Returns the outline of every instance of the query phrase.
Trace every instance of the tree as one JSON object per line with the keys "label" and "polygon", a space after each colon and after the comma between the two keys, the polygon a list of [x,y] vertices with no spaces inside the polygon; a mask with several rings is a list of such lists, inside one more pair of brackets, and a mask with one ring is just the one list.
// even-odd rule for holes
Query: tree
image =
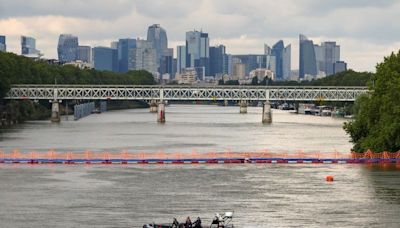
{"label": "tree", "polygon": [[357,99],[355,107],[355,119],[344,125],[344,130],[349,134],[354,145],[353,150],[359,152],[363,152],[369,149],[378,152],[388,151],[395,152],[400,150],[400,62],[400,51],[396,54],[392,53],[390,56],[385,58],[383,63],[377,64],[376,73],[369,84],[370,93]]}
{"label": "tree", "polygon": [[251,85],[258,85],[258,80],[257,76],[255,76],[252,78]]}

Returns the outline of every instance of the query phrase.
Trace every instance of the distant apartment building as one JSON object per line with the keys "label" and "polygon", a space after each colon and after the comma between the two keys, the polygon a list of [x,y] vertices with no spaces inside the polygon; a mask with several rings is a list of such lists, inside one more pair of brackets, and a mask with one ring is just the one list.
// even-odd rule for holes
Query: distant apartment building
{"label": "distant apartment building", "polygon": [[36,49],[36,39],[32,37],[25,36],[21,36],[21,55],[27,56],[30,57],[40,57],[40,51]]}
{"label": "distant apartment building", "polygon": [[59,36],[58,47],[57,45],[58,58],[61,63],[71,62],[76,60],[77,58],[78,41],[78,37],[74,36],[70,34],[62,34]]}
{"label": "distant apartment building", "polygon": [[181,70],[181,73],[177,73],[176,78],[179,84],[194,84],[197,80],[197,72],[195,68],[185,68]]}
{"label": "distant apartment building", "polygon": [[250,73],[249,77],[252,78],[257,77],[259,82],[263,80],[267,77],[268,78],[272,80],[276,80],[276,78],[274,72],[268,69],[264,68],[257,68],[259,69],[252,70]]}
{"label": "distant apartment building", "polygon": [[117,50],[112,48],[106,47],[94,47],[93,50],[93,57],[94,67],[96,70],[100,70],[118,72],[118,55]]}
{"label": "distant apartment building", "polygon": [[92,63],[92,48],[89,46],[78,46],[77,51],[77,56],[76,60],[85,63]]}
{"label": "distant apartment building", "polygon": [[5,52],[6,52],[6,37],[2,35],[0,35],[0,51]]}

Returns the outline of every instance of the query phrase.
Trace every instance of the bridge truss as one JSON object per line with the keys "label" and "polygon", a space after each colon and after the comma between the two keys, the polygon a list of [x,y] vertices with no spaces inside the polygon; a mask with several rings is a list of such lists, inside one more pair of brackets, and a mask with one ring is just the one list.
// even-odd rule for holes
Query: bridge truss
{"label": "bridge truss", "polygon": [[11,89],[7,94],[6,99],[23,99],[42,100],[46,99],[73,100],[173,100],[189,100],[220,101],[224,100],[233,101],[238,101],[242,100],[249,101],[346,101],[353,101],[359,96],[368,92],[367,87],[312,87],[308,86],[304,87],[278,86],[181,86],[177,85],[171,86],[132,86],[110,85],[106,86],[100,85],[13,85]]}

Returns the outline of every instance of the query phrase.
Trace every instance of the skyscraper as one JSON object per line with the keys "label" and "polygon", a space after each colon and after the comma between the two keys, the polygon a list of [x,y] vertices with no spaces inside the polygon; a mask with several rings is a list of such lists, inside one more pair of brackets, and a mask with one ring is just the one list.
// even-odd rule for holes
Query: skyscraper
{"label": "skyscraper", "polygon": [[83,62],[90,63],[92,62],[92,50],[90,46],[78,46],[77,51],[77,56],[76,60],[79,60]]}
{"label": "skyscraper", "polygon": [[272,49],[268,46],[270,45],[264,44],[264,54],[267,55],[271,55],[272,51]]}
{"label": "skyscraper", "polygon": [[210,66],[209,75],[211,76],[215,76],[218,74],[223,74],[224,72],[224,64],[226,52],[226,47],[223,45],[217,45],[219,46],[212,47],[211,46],[209,51],[210,57]]}
{"label": "skyscraper", "polygon": [[[168,46],[168,42],[167,37],[166,30],[162,28],[159,24],[154,24],[148,27],[147,37],[147,41],[151,43],[156,51],[157,67],[159,68],[161,65],[161,63],[164,59],[164,53],[167,52]],[[160,69],[157,70],[161,73]]]}
{"label": "skyscraper", "polygon": [[308,39],[306,36],[300,34],[299,38],[300,42],[299,64],[299,78],[304,79],[306,75],[315,76],[317,75],[317,69],[316,56],[313,41]]}
{"label": "skyscraper", "polygon": [[126,72],[132,69],[129,68],[129,54],[132,49],[136,48],[136,39],[131,39],[127,38],[125,39],[119,39],[116,46],[117,46],[118,52],[119,72],[125,73]]}
{"label": "skyscraper", "polygon": [[271,52],[272,55],[275,56],[276,60],[276,71],[274,72],[277,80],[282,80],[283,78],[283,58],[284,44],[282,40],[280,40],[274,45],[273,46]]}
{"label": "skyscraper", "polygon": [[57,46],[58,57],[59,61],[64,63],[66,62],[70,62],[75,61],[77,57],[78,41],[78,37],[74,36],[70,34],[62,34],[59,36],[58,47]]}
{"label": "skyscraper", "polygon": [[291,76],[291,46],[289,43],[284,49],[282,55],[282,72],[283,80],[288,80]]}
{"label": "skyscraper", "polygon": [[0,36],[0,51],[5,52],[6,52],[6,37],[1,35]]}
{"label": "skyscraper", "polygon": [[118,59],[117,50],[112,48],[106,47],[94,47],[93,50],[93,54],[94,68],[97,70],[104,70],[109,71],[118,72]]}
{"label": "skyscraper", "polygon": [[173,59],[174,61],[173,54],[173,48],[166,48],[168,49],[164,50],[160,64],[161,64],[159,68],[159,72],[161,75],[166,74],[168,74],[173,77]]}
{"label": "skyscraper", "polygon": [[129,64],[128,68],[130,69],[137,70],[146,70],[154,75],[157,71],[157,64],[156,51],[152,43],[145,40],[136,39],[136,48],[132,49],[129,50]]}
{"label": "skyscraper", "polygon": [[181,73],[182,71],[182,69],[186,68],[186,46],[177,46],[177,73]]}
{"label": "skyscraper", "polygon": [[196,69],[198,77],[201,75],[209,75],[209,40],[208,33],[198,32],[200,31],[192,31],[186,32],[186,67],[193,67]]}
{"label": "skyscraper", "polygon": [[21,36],[21,54],[24,55],[39,55],[40,53],[40,51],[36,49],[36,40],[32,37],[25,36]]}
{"label": "skyscraper", "polygon": [[321,45],[322,49],[322,53],[324,61],[324,72],[325,72],[327,76],[331,75],[335,73],[334,66],[335,63],[340,60],[340,46],[336,45],[336,42],[323,42]]}

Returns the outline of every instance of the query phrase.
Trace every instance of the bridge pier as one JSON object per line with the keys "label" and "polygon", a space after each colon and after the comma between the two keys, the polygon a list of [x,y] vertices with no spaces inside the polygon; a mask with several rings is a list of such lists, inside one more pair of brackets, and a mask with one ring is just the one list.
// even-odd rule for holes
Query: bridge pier
{"label": "bridge pier", "polygon": [[158,103],[157,119],[157,122],[161,123],[165,123],[165,103],[162,101]]}
{"label": "bridge pier", "polygon": [[246,114],[247,112],[247,102],[245,101],[240,101],[240,113],[242,114]]}
{"label": "bridge pier", "polygon": [[157,113],[157,103],[154,101],[153,100],[150,104],[150,113]]}
{"label": "bridge pier", "polygon": [[61,121],[60,114],[60,112],[59,103],[57,99],[53,99],[55,100],[51,101],[52,105],[51,122],[57,123]]}
{"label": "bridge pier", "polygon": [[267,124],[273,123],[272,122],[272,115],[271,106],[269,101],[265,101],[267,102],[264,102],[263,106],[262,117],[262,123]]}

